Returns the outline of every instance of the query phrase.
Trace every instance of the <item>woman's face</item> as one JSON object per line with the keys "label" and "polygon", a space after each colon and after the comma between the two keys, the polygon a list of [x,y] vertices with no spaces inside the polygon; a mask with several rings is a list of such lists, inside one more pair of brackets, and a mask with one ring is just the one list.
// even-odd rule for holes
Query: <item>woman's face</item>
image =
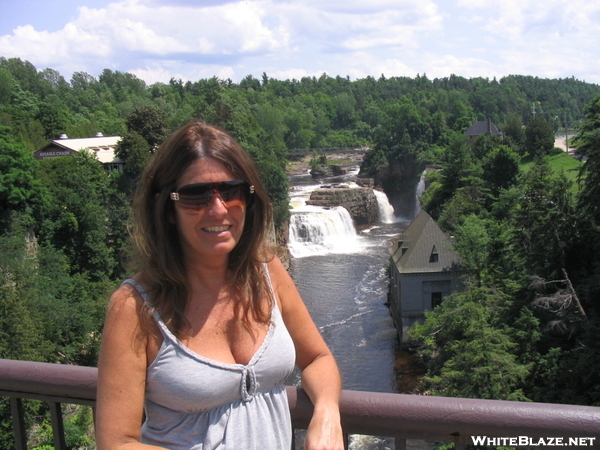
{"label": "woman's face", "polygon": [[[245,221],[246,205],[245,200],[223,202],[219,194],[214,194],[207,205],[200,209],[187,207],[181,202],[175,200],[175,221],[178,229],[180,244],[187,262],[216,263],[226,261],[229,254],[238,243],[243,231]],[[198,183],[208,183],[234,180],[233,174],[218,162],[210,158],[203,158],[196,161],[181,174],[176,187],[179,189],[185,186]]]}

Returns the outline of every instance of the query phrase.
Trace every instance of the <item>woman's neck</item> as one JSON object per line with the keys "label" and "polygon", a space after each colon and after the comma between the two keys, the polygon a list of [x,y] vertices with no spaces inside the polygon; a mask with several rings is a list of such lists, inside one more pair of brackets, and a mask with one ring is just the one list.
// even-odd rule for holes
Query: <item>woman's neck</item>
{"label": "woman's neck", "polygon": [[216,258],[209,261],[199,261],[186,263],[186,273],[189,286],[192,292],[198,289],[207,290],[214,293],[221,291],[224,286],[228,285],[229,270],[228,269],[227,259],[215,260]]}

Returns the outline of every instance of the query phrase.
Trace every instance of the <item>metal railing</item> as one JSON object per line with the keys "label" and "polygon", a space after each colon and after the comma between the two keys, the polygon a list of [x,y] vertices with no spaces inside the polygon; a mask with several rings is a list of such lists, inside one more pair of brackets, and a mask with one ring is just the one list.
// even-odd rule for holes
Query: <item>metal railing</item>
{"label": "metal railing", "polygon": [[[527,438],[536,443],[541,439],[562,437],[567,447],[570,438],[583,438],[577,442],[589,447],[600,447],[600,407],[469,399],[351,391],[343,391],[340,405],[345,435],[359,434],[394,438],[396,449],[404,449],[408,438],[432,442],[455,442],[455,448],[464,448],[465,444],[471,444],[471,437],[493,437],[506,438]],[[95,405],[97,377],[97,368],[0,359],[0,396],[10,397],[16,450],[27,449],[26,431],[23,418],[22,399],[34,399],[46,401],[50,404],[55,450],[66,449],[61,404]],[[312,413],[312,404],[301,388],[288,387],[287,390],[294,429],[306,429]]]}

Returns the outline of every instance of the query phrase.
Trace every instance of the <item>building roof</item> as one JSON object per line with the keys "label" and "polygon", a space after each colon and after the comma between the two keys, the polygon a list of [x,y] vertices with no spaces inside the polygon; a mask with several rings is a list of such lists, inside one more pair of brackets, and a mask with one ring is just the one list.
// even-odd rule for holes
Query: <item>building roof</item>
{"label": "building roof", "polygon": [[442,231],[438,224],[424,210],[414,219],[406,230],[400,236],[395,244],[391,247],[390,252],[393,262],[401,273],[425,273],[451,271],[458,271],[460,259],[457,253],[452,250],[452,239]]}
{"label": "building roof", "polygon": [[35,152],[36,157],[43,158],[43,153],[51,149],[63,149],[66,151],[78,151],[86,149],[94,152],[98,160],[103,163],[123,162],[119,158],[115,156],[115,145],[121,140],[121,136],[94,136],[96,137],[71,139],[65,138],[60,138],[52,141],[48,144]]}
{"label": "building roof", "polygon": [[497,127],[490,119],[482,121],[478,121],[474,123],[466,130],[464,134],[472,137],[482,135],[502,135],[502,133]]}

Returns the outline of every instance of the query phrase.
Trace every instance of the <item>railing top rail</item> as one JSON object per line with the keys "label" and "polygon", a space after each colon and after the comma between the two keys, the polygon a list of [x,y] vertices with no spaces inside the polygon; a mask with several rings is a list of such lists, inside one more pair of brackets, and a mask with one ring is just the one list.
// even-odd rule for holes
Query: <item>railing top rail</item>
{"label": "railing top rail", "polygon": [[76,403],[88,403],[96,400],[97,374],[97,368],[89,367],[14,360],[0,359],[0,391],[16,392],[26,398],[55,397],[60,401]]}
{"label": "railing top rail", "polygon": [[[519,402],[395,394],[353,391],[342,391],[341,408],[345,431],[350,434],[364,434],[426,439],[433,436],[439,437],[443,440],[451,440],[463,436],[519,436],[542,437],[552,436],[595,437],[600,441],[600,407]],[[0,359],[0,394],[14,397],[54,399],[59,402],[93,404],[96,396],[97,368]],[[305,429],[311,417],[312,404],[301,388],[288,387],[287,391],[293,420],[296,427]]]}

